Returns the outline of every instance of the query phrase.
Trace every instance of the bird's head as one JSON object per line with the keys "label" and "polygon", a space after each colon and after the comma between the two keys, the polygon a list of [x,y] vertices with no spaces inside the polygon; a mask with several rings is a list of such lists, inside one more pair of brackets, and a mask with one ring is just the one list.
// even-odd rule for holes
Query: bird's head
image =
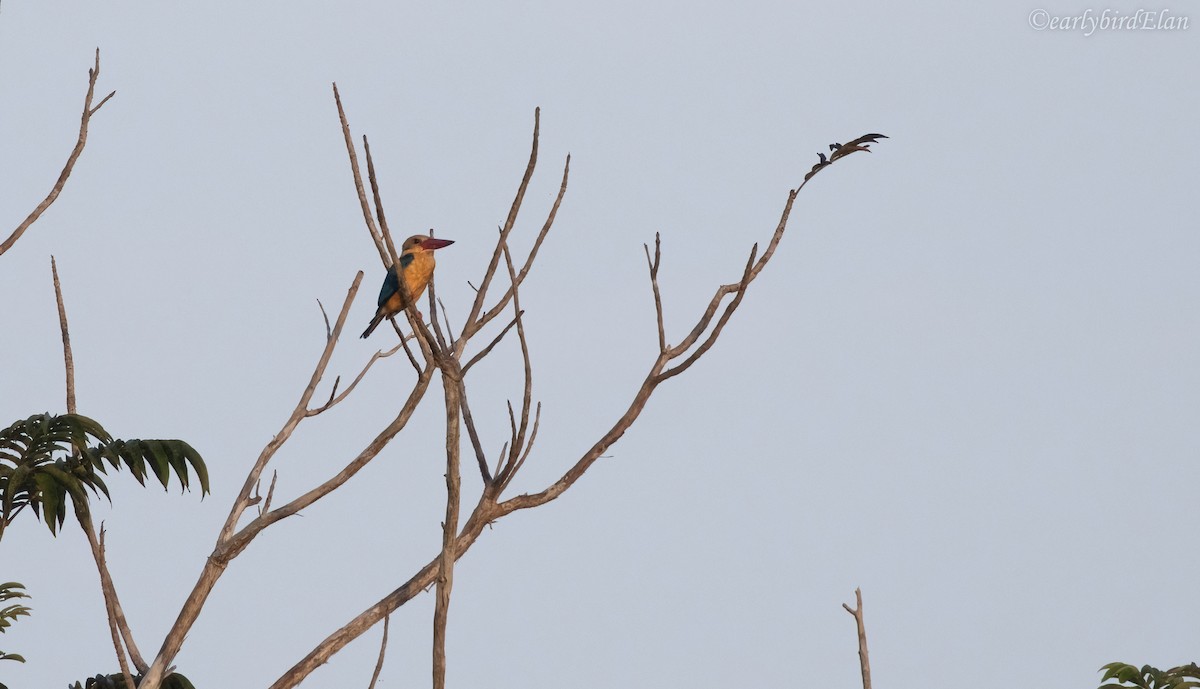
{"label": "bird's head", "polygon": [[404,241],[400,254],[430,252],[453,244],[454,240],[449,240],[430,237],[426,235],[413,235]]}

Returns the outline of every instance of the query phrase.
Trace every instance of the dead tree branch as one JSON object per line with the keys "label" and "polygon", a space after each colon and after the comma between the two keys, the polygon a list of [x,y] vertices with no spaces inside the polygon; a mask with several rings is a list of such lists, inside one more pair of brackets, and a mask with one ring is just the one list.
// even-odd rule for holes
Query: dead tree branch
{"label": "dead tree branch", "polygon": [[92,117],[117,91],[112,91],[93,106],[95,87],[100,74],[100,55],[98,47],[95,52],[94,66],[89,71],[89,78],[77,141],[55,184],[47,196],[17,227],[9,237],[0,243],[0,256],[8,251],[33,223],[37,221],[40,217],[60,195],[74,167],[86,144],[89,126]]}
{"label": "dead tree branch", "polygon": [[333,83],[333,91],[346,145],[350,160],[355,187],[359,198],[364,220],[371,236],[382,259],[387,263],[388,251],[384,244],[383,237],[372,214],[366,195],[355,149],[349,126],[342,104],[336,83]]}
{"label": "dead tree branch", "polygon": [[856,608],[852,609],[848,604],[843,603],[842,607],[854,617],[856,622],[861,673],[863,689],[871,689],[871,677],[865,625],[863,617],[863,609],[861,589],[856,587]]}
{"label": "dead tree branch", "polygon": [[443,548],[439,559],[433,628],[433,653],[432,672],[434,689],[445,689],[446,660],[445,651],[446,630],[456,555],[455,549],[458,526],[461,482],[460,477],[460,415],[462,404],[460,382],[443,370],[442,378],[445,396],[446,430],[446,479],[447,493],[445,519],[443,523]]}
{"label": "dead tree branch", "polygon": [[[102,526],[98,537],[86,503],[75,501],[76,517],[87,538],[99,575],[109,625],[118,661],[123,673],[128,677],[128,668],[125,648],[139,671],[144,671],[147,666],[138,650],[120,604],[104,555],[104,531]],[[51,256],[52,280],[55,291],[64,355],[67,413],[77,414],[74,363],[69,332],[69,327],[61,285],[54,257]],[[120,643],[124,638],[125,649]]]}
{"label": "dead tree branch", "polygon": [[[485,526],[517,510],[539,506],[557,498],[570,487],[634,424],[658,385],[686,371],[713,346],[745,295],[747,288],[771,259],[782,236],[799,190],[829,162],[824,160],[809,173],[799,187],[789,191],[779,223],[761,255],[756,243],[737,282],[721,286],[680,346],[668,346],[657,279],[661,258],[661,244],[657,236],[654,259],[646,252],[656,307],[659,351],[625,412],[614,423],[610,429],[553,484],[539,493],[525,494],[500,502],[500,495],[526,459],[539,429],[540,406],[535,413],[527,442],[524,438],[529,422],[531,367],[524,337],[518,292],[540,245],[550,227],[566,187],[570,161],[565,165],[560,193],[521,272],[515,271],[507,243],[537,161],[540,114],[536,112],[531,155],[506,222],[500,229],[495,250],[478,288],[473,306],[450,353],[433,351],[435,364],[442,372],[447,397],[448,479],[447,521],[443,523],[443,544],[438,554],[409,580],[330,635],[272,685],[269,689],[291,689],[356,637],[435,583],[439,586],[435,614],[435,687],[444,681],[444,618],[450,591],[448,574],[454,562],[472,546]],[[491,482],[478,438],[472,437],[484,481],[484,490],[462,529],[452,539],[449,525],[457,518],[458,484],[449,455],[457,452],[458,442],[451,449],[450,437],[457,437],[460,410],[472,428],[461,377],[464,372],[487,355],[514,324],[522,343],[522,357],[527,376],[520,423],[509,404],[511,435],[497,459]],[[517,316],[485,349],[460,368],[458,360],[470,339],[512,299]],[[491,310],[483,311],[483,303],[503,255],[511,282],[509,290]],[[871,134],[845,145],[834,159],[865,149],[883,135]],[[436,346],[425,331],[417,340]],[[451,400],[454,390],[459,394],[457,410]],[[683,361],[668,369],[669,363],[682,357]],[[421,326],[408,313],[414,328]]]}
{"label": "dead tree branch", "polygon": [[317,365],[295,408],[278,434],[267,444],[251,469],[196,583],[143,680],[141,689],[157,689],[168,666],[178,653],[184,638],[198,616],[208,596],[230,561],[243,551],[262,530],[312,504],[345,483],[381,451],[393,437],[404,428],[432,378],[432,366],[423,371],[408,399],[394,420],[386,426],[366,448],[337,474],[306,493],[279,508],[266,510],[238,530],[237,525],[245,510],[257,501],[251,496],[266,466],[307,415],[311,399],[324,374],[344,327],[350,308],[363,276],[360,271],[355,278]]}
{"label": "dead tree branch", "polygon": [[58,273],[54,256],[51,257],[52,273],[52,279],[55,292],[64,353],[66,398],[67,413],[76,414],[75,377],[73,355],[70,340],[68,322]]}
{"label": "dead tree branch", "polygon": [[382,638],[378,657],[368,689],[374,689],[382,670],[388,641],[390,616],[385,616],[383,626]]}

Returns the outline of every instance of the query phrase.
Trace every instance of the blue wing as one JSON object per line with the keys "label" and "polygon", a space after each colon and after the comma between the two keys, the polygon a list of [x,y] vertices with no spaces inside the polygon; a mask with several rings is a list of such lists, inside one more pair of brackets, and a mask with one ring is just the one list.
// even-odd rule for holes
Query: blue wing
{"label": "blue wing", "polygon": [[[383,306],[386,301],[394,294],[399,291],[399,285],[397,272],[393,269],[388,271],[382,286],[377,302],[377,306]],[[412,253],[405,253],[400,258],[400,265],[402,269],[407,267],[415,259]]]}

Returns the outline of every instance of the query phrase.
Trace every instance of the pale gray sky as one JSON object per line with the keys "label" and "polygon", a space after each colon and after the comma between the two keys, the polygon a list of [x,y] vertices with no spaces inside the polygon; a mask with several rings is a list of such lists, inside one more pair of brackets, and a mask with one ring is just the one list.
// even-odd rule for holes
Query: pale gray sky
{"label": "pale gray sky", "polygon": [[[5,0],[0,19],[0,234],[6,235],[48,191],[73,143],[93,48],[102,48],[101,92],[119,91],[95,118],[88,146],[60,200],[0,262],[0,424],[63,406],[61,351],[48,263],[54,253],[62,275],[78,369],[79,408],[120,437],[184,437],[207,458],[215,488],[210,498],[140,489],[129,476],[114,477],[108,558],[140,646],[152,653],[192,585],[246,470],[294,405],[324,340],[316,299],[338,305],[357,270],[368,272],[348,330],[366,326],[382,268],[362,226],[329,87],[337,80],[355,133],[370,135],[392,227],[459,240],[440,255],[438,293],[460,323],[526,162],[534,106],[542,106],[542,157],[514,244],[526,247],[550,204],[566,153],[572,153],[571,188],[523,300],[544,415],[538,445],[514,491],[540,489],[572,463],[620,415],[655,354],[653,313],[641,245],[662,231],[669,338],[678,342],[718,283],[734,281],[751,244],[769,237],[786,196],[828,144],[878,130],[892,138],[827,170],[803,191],[780,250],[708,358],[661,389],[636,427],[559,502],[499,522],[458,565],[451,616],[449,685],[457,687],[857,687],[854,622],[840,607],[863,587],[875,682],[882,688],[1096,686],[1099,665],[1116,659],[1165,666],[1197,659],[1200,369],[1197,96],[1198,26],[1172,31],[1037,30],[1038,18],[1162,9],[1187,17],[1195,5],[1079,4],[610,2],[588,8],[545,2],[156,3]],[[403,581],[438,550],[443,506],[440,397],[435,389],[403,437],[338,494],[267,532],[227,571],[176,663],[199,686],[265,687],[336,627]],[[77,528],[53,540],[42,524],[24,518],[0,544],[0,579],[27,583],[35,612],[1,639],[30,662],[0,664],[0,679],[14,689],[59,686],[114,667],[95,570]],[[294,496],[337,471],[394,412],[412,369],[396,358],[380,366],[349,403],[307,424],[277,459],[280,495]],[[432,598],[426,594],[395,614],[382,688],[427,686]],[[510,346],[472,373],[473,407],[490,450],[507,436],[503,399],[519,396],[518,353]],[[317,671],[305,687],[366,687],[377,650],[376,629]],[[330,370],[353,374],[384,339],[344,341]]]}

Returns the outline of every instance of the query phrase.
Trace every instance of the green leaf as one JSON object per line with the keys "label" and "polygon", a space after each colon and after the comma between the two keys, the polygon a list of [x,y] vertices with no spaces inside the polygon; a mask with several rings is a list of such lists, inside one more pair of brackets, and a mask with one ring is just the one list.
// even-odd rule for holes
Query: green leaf
{"label": "green leaf", "polygon": [[177,476],[183,490],[190,490],[192,478],[188,467],[199,481],[203,496],[209,492],[208,474],[203,459],[189,444],[179,440],[115,440],[96,420],[77,414],[56,415],[40,414],[15,422],[0,432],[0,535],[17,514],[26,507],[43,520],[55,535],[65,521],[68,494],[76,508],[89,505],[89,494],[102,495],[111,501],[111,494],[102,476],[110,469],[128,468],[138,482],[143,485],[149,469],[164,487],[168,487],[172,472]]}

